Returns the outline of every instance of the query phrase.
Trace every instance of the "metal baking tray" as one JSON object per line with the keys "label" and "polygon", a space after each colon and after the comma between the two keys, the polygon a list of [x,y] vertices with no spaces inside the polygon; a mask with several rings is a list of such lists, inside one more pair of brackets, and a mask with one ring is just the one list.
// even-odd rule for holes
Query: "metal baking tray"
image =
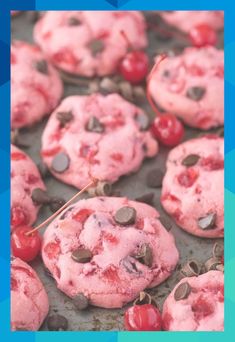
{"label": "metal baking tray", "polygon": [[[50,314],[58,313],[68,319],[70,331],[119,331],[124,330],[123,321],[123,316],[125,311],[128,306],[122,309],[104,309],[91,306],[84,311],[77,311],[74,306],[72,300],[57,289],[54,280],[46,274],[41,258],[39,256],[31,265],[35,269],[43,283],[49,296],[50,306]],[[179,272],[181,265],[190,259],[195,259],[203,263],[211,256],[214,243],[220,239],[205,239],[196,237],[188,234],[181,229],[169,218],[172,224],[171,231],[175,238],[176,244],[180,254],[179,264],[171,277],[159,286],[148,291],[154,298],[161,310],[163,302],[180,278]],[[167,216],[161,207],[160,200],[161,189],[148,188],[146,184],[147,173],[154,168],[159,168],[165,171],[165,163],[169,149],[161,146],[160,152],[155,158],[144,161],[143,165],[137,173],[122,177],[113,187],[114,191],[120,191],[121,196],[127,196],[131,200],[150,192],[154,192],[154,207],[160,212],[161,216]],[[184,41],[171,37],[167,34],[163,34],[153,30],[148,30],[149,42],[148,52],[150,57],[154,56],[158,53],[165,51],[179,51],[186,46]],[[20,136],[28,146],[22,149],[35,161],[36,165],[40,163],[40,156],[41,134],[46,124],[47,118],[40,123],[28,129],[23,129],[19,132]],[[32,12],[23,12],[12,18],[11,29],[12,35],[12,39],[21,39],[29,42],[33,42],[32,33],[34,22],[38,13]],[[61,182],[50,176],[45,179],[49,195],[62,197],[66,200],[70,199],[78,190]],[[83,94],[86,89],[78,85],[65,84],[65,88],[63,97],[76,94]],[[37,223],[42,222],[52,214],[48,207],[43,207],[40,211]],[[194,129],[186,128],[185,141],[202,133],[201,131]],[[155,14],[151,12],[144,12],[147,20],[152,22]],[[147,103],[143,103],[141,106],[153,115]],[[219,47],[223,47],[223,32],[220,36]],[[40,330],[44,331],[48,330],[45,321]],[[88,195],[83,195],[82,199]]]}

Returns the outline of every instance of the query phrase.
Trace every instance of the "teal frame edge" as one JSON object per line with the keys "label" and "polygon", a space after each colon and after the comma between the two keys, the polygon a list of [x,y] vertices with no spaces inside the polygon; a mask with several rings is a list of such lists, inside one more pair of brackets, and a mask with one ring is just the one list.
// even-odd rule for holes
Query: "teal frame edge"
{"label": "teal frame edge", "polygon": [[[136,342],[161,340],[168,341],[178,339],[182,342],[190,340],[203,342],[227,340],[231,340],[233,335],[233,320],[235,312],[235,230],[233,226],[233,214],[235,210],[235,180],[233,176],[235,161],[235,137],[234,133],[235,119],[233,104],[235,97],[235,35],[234,31],[235,13],[235,2],[230,0],[193,0],[189,1],[183,0],[168,0],[166,4],[153,0],[90,0],[85,1],[73,0],[9,0],[0,2],[0,99],[2,115],[2,125],[0,125],[0,154],[1,166],[0,189],[0,239],[1,243],[0,254],[0,335],[3,340],[18,341],[28,341],[44,342],[54,339],[61,342],[67,339],[71,342],[80,340],[91,341],[95,339],[110,342],[128,342],[132,340]],[[224,10],[225,14],[225,225],[226,229],[225,238],[225,332],[79,332],[10,332],[10,326],[10,247],[9,225],[10,217],[10,95],[10,66],[9,62],[10,42],[10,10],[79,10],[87,10],[218,10]]]}

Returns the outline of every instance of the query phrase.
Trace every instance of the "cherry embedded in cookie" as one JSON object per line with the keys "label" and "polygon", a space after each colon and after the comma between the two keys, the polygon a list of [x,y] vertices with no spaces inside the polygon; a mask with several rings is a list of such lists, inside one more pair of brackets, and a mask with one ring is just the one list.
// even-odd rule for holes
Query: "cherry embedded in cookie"
{"label": "cherry embedded in cookie", "polygon": [[126,80],[133,84],[137,84],[143,81],[147,75],[148,71],[149,63],[149,59],[147,55],[144,51],[134,50],[127,37],[124,31],[120,31],[123,37],[127,42],[131,50],[122,60],[120,64],[120,72],[125,80]]}
{"label": "cherry embedded in cookie", "polygon": [[16,257],[18,257],[24,261],[29,262],[27,261],[31,261],[39,254],[41,247],[41,238],[38,232],[35,232],[29,235],[25,234],[32,230],[32,227],[28,226],[22,226],[17,228],[16,228],[12,234],[11,238],[11,242],[12,254]]}
{"label": "cherry embedded in cookie", "polygon": [[217,42],[217,34],[215,30],[210,26],[208,24],[204,23],[205,24],[201,24],[194,27],[189,31],[189,39],[194,46],[197,47],[202,47],[210,45],[215,46]]}

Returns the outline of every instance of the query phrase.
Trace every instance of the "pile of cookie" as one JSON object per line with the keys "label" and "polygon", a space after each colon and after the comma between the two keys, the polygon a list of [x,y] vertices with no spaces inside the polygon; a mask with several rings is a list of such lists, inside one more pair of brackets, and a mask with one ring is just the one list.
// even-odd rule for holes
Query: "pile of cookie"
{"label": "pile of cookie", "polygon": [[[224,137],[207,131],[224,125],[224,52],[216,47],[217,32],[223,29],[223,13],[219,11],[174,11],[151,13],[151,21],[140,12],[66,11],[48,11],[37,17],[34,28],[35,45],[22,41],[13,41],[11,49],[11,121],[12,135],[11,158],[11,239],[12,252],[11,275],[11,330],[38,330],[49,312],[49,303],[45,288],[35,271],[28,263],[41,253],[44,265],[58,288],[74,301],[77,309],[84,310],[90,305],[108,309],[121,308],[135,300],[125,311],[124,322],[126,330],[219,331],[224,328],[223,259],[223,245],[216,243],[211,258],[203,265],[191,260],[181,268],[181,279],[166,299],[161,313],[157,304],[145,290],[156,287],[173,273],[179,261],[179,252],[173,235],[158,212],[151,204],[151,194],[136,201],[112,194],[112,185],[122,177],[138,171],[146,158],[155,158],[164,145],[169,148],[165,174],[154,175],[148,179],[150,186],[161,186],[161,205],[178,227],[200,238],[222,238],[224,234]],[[172,36],[176,32],[189,45],[180,54],[156,55],[152,61],[145,51],[148,44],[147,30],[157,30],[160,35],[162,20]],[[20,148],[24,146],[19,133],[23,129],[29,129],[47,116],[48,120],[41,138],[40,155],[43,163],[39,170],[31,158]],[[78,200],[69,206],[59,197],[50,196],[43,179],[46,174],[80,190],[92,183],[88,189],[89,199]],[[43,234],[32,230],[42,205],[49,205],[56,215]],[[64,316],[54,315],[47,318],[48,330],[69,330],[68,322]],[[86,93],[62,98],[64,91],[63,81],[86,85]],[[183,142],[185,125],[202,130],[201,136]],[[153,120],[141,104],[148,99],[155,114]]]}

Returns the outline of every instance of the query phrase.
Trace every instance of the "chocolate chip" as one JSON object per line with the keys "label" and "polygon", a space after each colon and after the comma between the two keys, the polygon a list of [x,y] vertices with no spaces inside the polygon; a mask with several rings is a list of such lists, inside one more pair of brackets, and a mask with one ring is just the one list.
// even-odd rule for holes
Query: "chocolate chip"
{"label": "chocolate chip", "polygon": [[174,299],[177,301],[182,300],[188,298],[189,295],[191,291],[191,288],[189,284],[187,283],[189,282],[184,282],[180,284],[176,289],[174,293]]}
{"label": "chocolate chip", "polygon": [[150,267],[152,266],[153,259],[153,255],[151,247],[147,244],[146,243],[142,245],[139,251],[135,256],[134,254],[135,259],[136,259],[141,263],[142,263],[147,266]]}
{"label": "chocolate chip", "polygon": [[136,217],[136,211],[133,207],[125,206],[121,208],[120,208],[115,214],[114,218],[117,223],[124,226],[127,225],[129,225],[135,223]]}
{"label": "chocolate chip", "polygon": [[154,193],[152,192],[150,193],[148,193],[141,196],[135,199],[136,201],[144,203],[151,205],[153,204],[154,197]]}
{"label": "chocolate chip", "polygon": [[138,101],[139,101],[139,102],[144,100],[146,97],[145,91],[143,87],[139,86],[133,86],[132,89],[134,98]]}
{"label": "chocolate chip", "polygon": [[68,169],[69,167],[70,161],[69,157],[66,153],[62,152],[58,154],[57,154],[52,161],[52,166],[51,164],[53,171],[54,171],[58,173],[62,173]]}
{"label": "chocolate chip", "polygon": [[163,174],[162,170],[160,169],[153,169],[148,172],[146,182],[148,187],[154,188],[158,188],[162,186]]}
{"label": "chocolate chip", "polygon": [[188,167],[196,165],[198,161],[200,158],[200,156],[195,154],[191,154],[187,156],[183,159],[182,164],[183,165]]}
{"label": "chocolate chip", "polygon": [[47,318],[47,324],[48,330],[53,331],[66,331],[68,328],[68,321],[64,316],[57,314],[53,315],[52,315]]}
{"label": "chocolate chip", "polygon": [[166,69],[165,71],[164,69],[162,76],[166,78],[168,78],[170,75],[170,71]]}
{"label": "chocolate chip", "polygon": [[91,260],[93,255],[92,254],[90,250],[83,248],[79,248],[72,252],[71,256],[73,260],[79,263],[87,263]]}
{"label": "chocolate chip", "polygon": [[112,93],[117,93],[118,91],[118,87],[116,83],[111,79],[107,77],[105,77],[105,79],[104,77],[100,83],[101,92],[102,91],[102,89],[105,94]]}
{"label": "chocolate chip", "polygon": [[123,81],[119,83],[119,89],[120,93],[125,99],[129,101],[133,101],[133,88],[130,83],[126,81]]}
{"label": "chocolate chip", "polygon": [[37,70],[38,71],[43,74],[48,75],[48,65],[46,61],[47,60],[40,60],[35,62],[35,67]]}
{"label": "chocolate chip", "polygon": [[65,111],[61,112],[57,112],[56,115],[57,120],[59,121],[61,126],[63,127],[69,122],[73,120],[74,116],[72,112],[70,111]]}
{"label": "chocolate chip", "polygon": [[215,270],[216,270],[218,265],[222,264],[221,262],[221,258],[211,257],[213,258],[208,259],[205,264],[205,267],[206,271]]}
{"label": "chocolate chip", "polygon": [[207,90],[203,87],[197,86],[192,87],[188,88],[186,95],[189,98],[195,101],[200,101],[203,97],[206,91]]}
{"label": "chocolate chip", "polygon": [[78,293],[74,298],[73,296],[73,303],[76,308],[76,309],[81,310],[83,310],[87,308],[89,304],[89,302],[86,296],[82,293]]}
{"label": "chocolate chip", "polygon": [[88,47],[91,51],[92,55],[95,56],[99,53],[101,53],[104,49],[105,45],[104,47],[104,42],[102,40],[96,39],[94,40],[93,40],[89,43]]}
{"label": "chocolate chip", "polygon": [[69,20],[67,21],[69,26],[77,26],[81,25],[81,21],[77,18],[75,17],[71,17],[67,19]]}
{"label": "chocolate chip", "polygon": [[88,192],[90,196],[110,196],[112,193],[112,184],[107,182],[99,181],[96,187],[90,187],[87,192]]}
{"label": "chocolate chip", "polygon": [[215,228],[216,214],[217,213],[211,213],[207,215],[207,216],[199,218],[198,221],[198,225],[201,229],[205,230],[207,229],[211,229]]}
{"label": "chocolate chip", "polygon": [[169,231],[172,229],[172,224],[171,220],[167,217],[163,216],[160,216],[159,220],[166,230]]}
{"label": "chocolate chip", "polygon": [[201,268],[200,264],[196,261],[194,260],[190,260],[192,261],[189,261],[182,267],[181,272],[183,275],[187,277],[196,276],[200,274]]}
{"label": "chocolate chip", "polygon": [[218,258],[223,257],[224,253],[224,245],[221,243],[216,242],[213,247],[213,256]]}
{"label": "chocolate chip", "polygon": [[55,196],[50,198],[50,202],[49,206],[51,211],[54,212],[58,211],[66,202],[65,199]]}
{"label": "chocolate chip", "polygon": [[129,256],[128,256],[121,261],[121,262],[123,266],[126,270],[128,273],[135,274],[139,274],[142,272],[140,271],[139,271],[136,264],[135,259]]}
{"label": "chocolate chip", "polygon": [[136,117],[135,118],[135,119],[138,124],[141,131],[147,130],[149,128],[150,122],[149,117],[144,113],[137,113]]}
{"label": "chocolate chip", "polygon": [[43,190],[39,188],[35,188],[32,192],[31,197],[34,203],[38,205],[44,204],[48,204],[50,201],[50,196],[47,195],[46,191]]}
{"label": "chocolate chip", "polygon": [[89,131],[97,133],[102,133],[104,131],[104,127],[102,123],[95,117],[91,117],[88,122],[86,126],[86,130]]}

